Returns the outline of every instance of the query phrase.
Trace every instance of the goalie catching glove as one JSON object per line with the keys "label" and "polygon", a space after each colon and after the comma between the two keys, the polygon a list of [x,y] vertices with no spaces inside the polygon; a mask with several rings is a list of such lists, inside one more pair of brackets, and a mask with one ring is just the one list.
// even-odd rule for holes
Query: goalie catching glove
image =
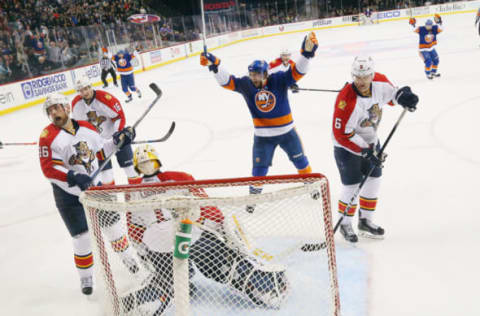
{"label": "goalie catching glove", "polygon": [[401,88],[396,92],[395,96],[395,100],[398,104],[407,109],[411,112],[413,112],[416,110],[416,106],[419,101],[419,99],[417,95],[412,92],[410,87],[406,86]]}
{"label": "goalie catching glove", "polygon": [[313,58],[318,47],[318,42],[316,36],[314,32],[310,32],[304,39],[302,43],[301,52],[302,55],[307,58]]}
{"label": "goalie catching glove", "polygon": [[207,52],[205,55],[205,53],[201,53],[200,58],[200,64],[203,66],[208,66],[209,70],[209,71],[213,71],[215,73],[219,72],[218,71],[218,67],[220,64],[220,59],[219,59],[215,56],[212,54]]}

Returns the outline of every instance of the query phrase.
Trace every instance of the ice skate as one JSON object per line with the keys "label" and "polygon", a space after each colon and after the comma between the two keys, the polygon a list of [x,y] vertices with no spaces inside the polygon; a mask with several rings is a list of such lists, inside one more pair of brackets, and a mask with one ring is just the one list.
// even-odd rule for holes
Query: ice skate
{"label": "ice skate", "polygon": [[81,290],[84,295],[91,295],[93,291],[93,280],[92,276],[89,277],[81,278],[80,283],[81,281]]}
{"label": "ice skate", "polygon": [[360,218],[359,220],[358,227],[359,235],[363,237],[371,238],[376,239],[382,239],[384,238],[384,234],[385,232],[383,228],[372,223],[372,221],[368,219],[364,218]]}
{"label": "ice skate", "polygon": [[351,224],[341,224],[340,227],[340,231],[346,241],[353,243],[356,243],[358,240],[358,238],[353,229]]}

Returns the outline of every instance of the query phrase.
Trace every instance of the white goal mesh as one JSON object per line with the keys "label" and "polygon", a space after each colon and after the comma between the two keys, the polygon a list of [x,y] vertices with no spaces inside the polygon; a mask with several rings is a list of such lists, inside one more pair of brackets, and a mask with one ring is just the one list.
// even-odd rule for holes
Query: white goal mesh
{"label": "white goal mesh", "polygon": [[368,25],[377,24],[379,23],[378,12],[376,11],[372,11],[370,14],[370,16],[368,16],[364,13],[360,13],[358,18],[359,24],[360,25]]}
{"label": "white goal mesh", "polygon": [[[340,315],[335,253],[328,181],[322,174],[280,176],[176,182],[127,186],[96,187],[82,193],[80,200],[84,205],[94,246],[94,256],[98,287],[105,296],[106,315],[324,315]],[[300,247],[307,243],[324,243],[325,248],[318,251],[303,252]],[[107,240],[106,230],[121,229],[119,240]],[[262,194],[248,194],[251,185],[263,189]]]}

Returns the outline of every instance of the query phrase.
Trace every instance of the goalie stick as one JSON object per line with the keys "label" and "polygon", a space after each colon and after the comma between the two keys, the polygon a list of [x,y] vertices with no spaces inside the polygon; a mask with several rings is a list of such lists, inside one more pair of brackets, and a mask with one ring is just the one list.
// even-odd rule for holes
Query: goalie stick
{"label": "goalie stick", "polygon": [[[135,131],[135,129],[150,111],[162,96],[162,92],[160,88],[154,83],[152,83],[148,86],[155,92],[156,96],[155,98],[145,111],[137,120],[132,127]],[[108,163],[112,158],[119,150],[122,145],[123,145],[123,140],[121,140],[119,144],[118,143],[115,149],[104,161],[99,167],[91,176],[91,183],[94,183],[95,178],[98,176],[101,171],[105,168]]]}
{"label": "goalie stick", "polygon": [[[333,234],[335,234],[341,224],[341,223],[346,215],[347,211],[356,199],[367,179],[376,167],[377,166],[373,166],[363,178],[353,195],[348,204],[343,215],[339,219],[334,227]],[[382,155],[391,138],[395,132],[397,128],[404,116],[407,110],[408,109],[404,108],[400,116],[392,129],[385,142],[378,153],[378,157]],[[300,249],[305,252],[316,251],[326,248],[326,241],[321,243],[317,243],[305,244]]]}

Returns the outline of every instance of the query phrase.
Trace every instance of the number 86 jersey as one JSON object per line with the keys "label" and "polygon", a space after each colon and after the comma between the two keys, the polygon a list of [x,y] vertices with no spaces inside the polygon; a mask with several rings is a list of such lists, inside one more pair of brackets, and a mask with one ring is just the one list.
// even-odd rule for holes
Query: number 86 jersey
{"label": "number 86 jersey", "polygon": [[366,96],[361,95],[353,83],[347,84],[340,92],[336,100],[335,105],[333,121],[333,134],[334,146],[343,148],[355,154],[360,155],[363,148],[367,148],[371,144],[376,144],[378,140],[376,132],[382,117],[382,109],[385,104],[393,105],[394,96],[397,90],[390,82],[385,75],[376,72],[371,85],[370,94]]}

